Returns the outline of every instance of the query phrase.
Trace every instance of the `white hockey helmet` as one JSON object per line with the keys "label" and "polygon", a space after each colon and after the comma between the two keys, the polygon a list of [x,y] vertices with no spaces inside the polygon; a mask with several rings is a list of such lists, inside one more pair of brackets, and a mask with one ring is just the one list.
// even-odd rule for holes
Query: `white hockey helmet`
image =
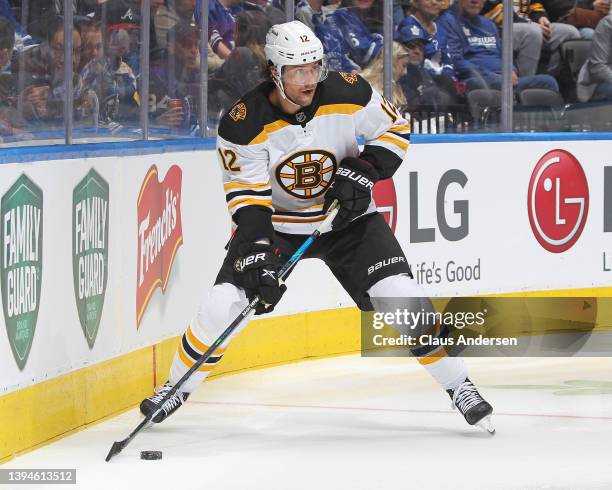
{"label": "white hockey helmet", "polygon": [[293,21],[275,25],[270,28],[266,36],[266,43],[264,49],[266,58],[276,69],[277,76],[273,77],[283,96],[285,96],[281,78],[283,73],[283,67],[290,65],[301,65],[321,61],[321,68],[319,73],[318,82],[323,81],[327,75],[327,69],[323,46],[312,30],[300,21]]}

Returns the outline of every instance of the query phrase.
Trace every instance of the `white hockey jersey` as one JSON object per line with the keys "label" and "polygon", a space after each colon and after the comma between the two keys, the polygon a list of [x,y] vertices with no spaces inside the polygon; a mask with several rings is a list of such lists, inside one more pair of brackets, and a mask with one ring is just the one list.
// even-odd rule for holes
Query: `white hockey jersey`
{"label": "white hockey jersey", "polygon": [[[366,140],[362,156],[374,165],[383,179],[390,177],[402,161],[408,148],[410,131],[409,124],[392,104],[378,93],[361,77],[353,74],[330,72],[326,80],[318,84],[312,104],[293,115],[286,114],[269,102],[268,95],[274,86],[271,82],[263,83],[240,100],[223,117],[218,131],[217,154],[223,173],[223,183],[229,210],[236,222],[236,214],[247,206],[264,206],[272,211],[272,223],[276,231],[294,234],[311,234],[324,218],[322,211],[325,193],[342,159],[347,156],[359,157],[358,137]],[[372,203],[367,213],[374,211],[376,206]]]}

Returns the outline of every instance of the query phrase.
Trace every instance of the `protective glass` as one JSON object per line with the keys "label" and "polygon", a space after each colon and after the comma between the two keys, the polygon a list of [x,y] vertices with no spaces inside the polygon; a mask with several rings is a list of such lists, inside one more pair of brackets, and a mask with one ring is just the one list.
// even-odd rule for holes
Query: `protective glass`
{"label": "protective glass", "polygon": [[322,81],[327,77],[328,71],[326,60],[324,58],[315,65],[315,64],[304,66],[285,66],[282,70],[281,81],[284,83],[288,83],[294,85],[299,85],[303,86],[315,84]]}

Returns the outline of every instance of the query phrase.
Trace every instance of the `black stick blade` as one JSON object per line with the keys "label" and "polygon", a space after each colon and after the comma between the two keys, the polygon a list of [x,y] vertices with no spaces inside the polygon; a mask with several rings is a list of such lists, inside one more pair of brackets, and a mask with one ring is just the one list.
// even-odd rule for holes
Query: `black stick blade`
{"label": "black stick blade", "polygon": [[131,441],[135,437],[137,433],[148,425],[151,421],[152,416],[158,412],[153,413],[144,418],[134,430],[130,434],[127,438],[123,440],[118,442],[114,442],[105,460],[107,462],[109,462],[111,458],[122,451]]}
{"label": "black stick blade", "polygon": [[105,460],[107,462],[109,462],[111,458],[122,451],[127,444],[126,443],[127,440],[123,440],[125,441],[114,442]]}

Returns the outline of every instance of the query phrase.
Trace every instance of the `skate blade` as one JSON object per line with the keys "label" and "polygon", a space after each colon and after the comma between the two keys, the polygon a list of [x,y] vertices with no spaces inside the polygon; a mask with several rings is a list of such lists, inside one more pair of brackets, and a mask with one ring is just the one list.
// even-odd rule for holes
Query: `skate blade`
{"label": "skate blade", "polygon": [[475,425],[488,433],[492,435],[495,434],[495,430],[492,425],[491,420],[491,415],[488,415],[482,419],[478,422]]}

